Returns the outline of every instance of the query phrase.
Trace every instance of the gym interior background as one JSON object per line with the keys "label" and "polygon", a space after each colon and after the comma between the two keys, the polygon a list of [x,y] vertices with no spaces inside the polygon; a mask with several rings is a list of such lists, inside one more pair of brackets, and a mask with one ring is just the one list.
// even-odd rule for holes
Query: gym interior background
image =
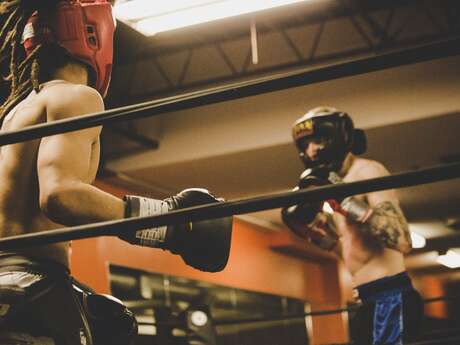
{"label": "gym interior background", "polygon": [[[107,109],[203,89],[301,70],[312,70],[311,79],[303,86],[171,112],[139,120],[106,125],[103,131],[103,157],[96,185],[118,196],[130,193],[162,198],[188,187],[203,187],[229,200],[251,197],[289,190],[295,185],[303,168],[291,139],[291,124],[308,109],[320,105],[334,106],[351,114],[356,126],[366,130],[369,149],[365,156],[381,161],[394,173],[460,160],[460,57],[445,47],[460,46],[460,4],[454,0],[311,0],[272,9],[146,36],[119,19],[115,40],[116,50],[113,79],[107,100]],[[76,277],[101,292],[111,292],[133,308],[141,324],[139,344],[179,344],[184,341],[184,333],[153,325],[160,320],[170,320],[191,307],[204,308],[216,321],[243,318],[272,318],[343,307],[353,302],[351,280],[335,258],[293,237],[282,224],[278,209],[235,217],[230,262],[224,271],[214,274],[200,272],[186,266],[179,257],[163,251],[131,246],[115,238],[103,237],[73,242],[72,269]],[[451,300],[427,304],[425,310],[431,330],[458,326],[460,271],[439,264],[436,259],[448,251],[460,253],[460,179],[398,190],[402,205],[413,232],[425,238],[426,243],[406,257],[406,266],[423,298],[450,296]],[[346,342],[348,313],[276,321],[216,326],[219,344],[324,344]],[[371,71],[361,73],[372,57],[408,52],[394,68],[384,59]],[[328,67],[344,65],[355,60],[357,65],[328,72]],[[414,56],[410,51],[426,47]]]}

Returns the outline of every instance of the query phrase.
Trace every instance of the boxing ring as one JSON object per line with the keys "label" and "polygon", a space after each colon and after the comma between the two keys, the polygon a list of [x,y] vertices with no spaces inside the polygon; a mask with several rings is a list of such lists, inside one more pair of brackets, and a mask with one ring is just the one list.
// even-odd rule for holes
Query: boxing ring
{"label": "boxing ring", "polygon": [[[182,94],[69,119],[46,123],[0,134],[0,146],[9,145],[53,135],[102,125],[115,122],[133,120],[193,107],[242,98],[338,78],[449,56],[460,54],[460,38],[406,50],[324,67],[314,70],[303,70]],[[305,202],[311,202],[335,198],[342,198],[354,195],[389,189],[413,186],[437,182],[460,177],[460,163],[453,163],[394,174],[387,176],[349,183],[342,183],[303,190],[279,193],[244,199],[227,201],[177,210],[161,215],[124,219],[83,225],[2,238],[0,240],[0,250],[11,250],[65,241],[102,236],[118,236],[123,232],[132,232],[147,228],[212,219],[283,207]],[[318,316],[344,312],[350,309],[342,308],[288,316],[295,317]],[[444,344],[438,340],[417,342],[412,344]],[[228,320],[226,324],[242,322],[256,322],[260,320]],[[460,341],[460,335],[450,339],[449,341]],[[437,299],[424,302],[431,303]]]}

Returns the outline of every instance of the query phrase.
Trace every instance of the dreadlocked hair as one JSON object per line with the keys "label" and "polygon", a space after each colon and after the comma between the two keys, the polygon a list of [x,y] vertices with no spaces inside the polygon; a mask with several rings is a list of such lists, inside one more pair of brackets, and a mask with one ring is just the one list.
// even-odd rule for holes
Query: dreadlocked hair
{"label": "dreadlocked hair", "polygon": [[35,11],[48,10],[56,5],[59,0],[2,0],[0,3],[0,21],[1,25],[0,30],[0,70],[3,76],[3,83],[8,83],[9,94],[0,108],[0,123],[2,122],[5,115],[20,102],[34,89],[38,93],[40,83],[48,80],[55,69],[64,65],[69,61],[69,57],[65,50],[55,45],[48,44],[44,45],[40,44],[27,57],[25,50],[22,45],[22,35],[28,20]]}

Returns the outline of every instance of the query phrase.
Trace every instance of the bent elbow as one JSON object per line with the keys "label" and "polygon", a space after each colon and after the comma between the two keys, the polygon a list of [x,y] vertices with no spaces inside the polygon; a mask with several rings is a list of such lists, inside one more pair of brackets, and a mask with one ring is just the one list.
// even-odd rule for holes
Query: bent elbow
{"label": "bent elbow", "polygon": [[53,221],[53,222],[62,223],[59,219],[63,217],[62,216],[66,207],[66,201],[68,192],[62,188],[57,187],[55,188],[49,188],[43,191],[40,191],[39,203],[40,209],[46,217]]}

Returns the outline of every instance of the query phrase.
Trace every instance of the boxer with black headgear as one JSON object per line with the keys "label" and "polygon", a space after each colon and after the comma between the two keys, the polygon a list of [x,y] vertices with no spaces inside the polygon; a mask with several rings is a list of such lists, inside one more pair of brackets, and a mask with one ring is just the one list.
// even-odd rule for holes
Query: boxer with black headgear
{"label": "boxer with black headgear", "polygon": [[[0,67],[10,85],[10,93],[0,109],[1,131],[12,131],[37,124],[104,111],[103,97],[107,94],[111,74],[115,23],[110,3],[106,0],[5,0],[0,3]],[[109,220],[164,213],[180,208],[222,201],[203,189],[189,189],[164,200],[157,200],[129,195],[123,200],[92,186],[99,162],[99,136],[102,128],[97,127],[73,132],[54,135],[0,148],[0,236],[3,237]],[[69,271],[69,242],[0,253],[0,344],[57,344],[61,345],[130,344],[137,330],[133,314],[114,298],[78,288]],[[164,249],[181,256],[186,264],[201,270],[215,272],[225,268],[229,254],[232,218],[222,218],[208,221],[148,229],[120,235],[123,240],[138,245]]]}
{"label": "boxer with black headgear", "polygon": [[[292,136],[298,151],[300,159],[304,164],[306,169],[301,175],[297,188],[307,188],[336,182],[341,179],[339,175],[346,170],[352,157],[351,153],[358,155],[366,152],[366,138],[363,130],[355,129],[352,119],[348,114],[331,107],[318,107],[311,110],[294,122],[292,129]],[[310,224],[322,209],[323,203],[317,202],[292,206],[282,210],[283,220],[300,236],[304,235],[304,224]],[[336,232],[331,230],[332,226],[331,217],[321,219],[327,221],[331,226],[323,226],[319,232],[310,232],[309,239],[323,249],[332,250],[337,242],[338,238]],[[301,223],[297,224],[300,219]]]}
{"label": "boxer with black headgear", "polygon": [[[331,200],[315,203],[305,203],[288,207],[282,209],[282,218],[286,225],[297,235],[326,250],[334,251],[351,274],[359,297],[363,303],[351,324],[351,335],[355,344],[364,345],[390,344],[394,345],[401,344],[417,334],[423,312],[423,305],[419,295],[412,285],[404,265],[404,254],[411,250],[411,240],[407,223],[394,190],[386,190],[349,197],[342,200]],[[297,188],[311,188],[325,184],[351,182],[388,175],[387,169],[380,162],[356,156],[366,151],[366,139],[363,131],[355,129],[351,117],[347,114],[332,107],[318,107],[310,111],[295,122],[293,126],[293,138],[302,161],[307,169],[302,173]]]}
{"label": "boxer with black headgear", "polygon": [[366,143],[365,136],[363,131],[355,128],[352,120],[349,115],[334,108],[328,107],[319,107],[309,111],[295,122],[292,128],[292,136],[299,152],[299,155],[306,168],[311,168],[322,166],[334,171],[340,171],[347,154],[351,152],[357,155],[364,153],[366,150]]}

